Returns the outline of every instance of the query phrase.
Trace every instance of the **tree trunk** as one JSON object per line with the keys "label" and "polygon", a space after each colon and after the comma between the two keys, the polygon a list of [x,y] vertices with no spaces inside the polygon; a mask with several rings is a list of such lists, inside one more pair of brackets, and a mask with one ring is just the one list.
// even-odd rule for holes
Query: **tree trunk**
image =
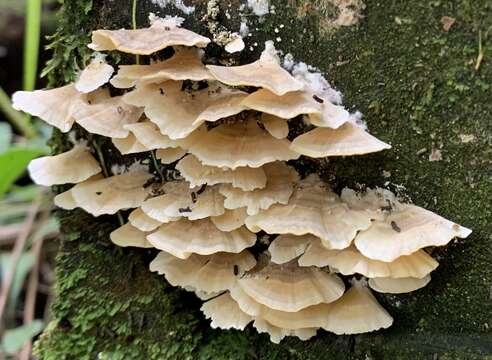
{"label": "tree trunk", "polygon": [[[119,225],[115,217],[105,216],[94,218],[81,211],[58,211],[64,232],[57,261],[56,299],[52,307],[53,319],[35,346],[40,359],[393,359],[479,359],[492,357],[492,236],[492,182],[491,177],[492,77],[491,44],[492,6],[489,0],[365,0],[350,1],[334,0],[271,0],[276,9],[261,20],[255,15],[246,16],[251,33],[239,60],[244,63],[257,58],[265,40],[275,40],[276,47],[302,61],[321,69],[330,83],[343,93],[346,107],[363,113],[371,133],[394,147],[390,150],[374,155],[306,163],[304,171],[317,172],[336,189],[364,184],[370,186],[385,186],[411,197],[415,203],[474,230],[473,236],[433,252],[441,264],[427,287],[412,294],[376,296],[396,321],[389,330],[359,336],[337,336],[320,330],[314,339],[304,342],[290,337],[277,346],[250,327],[243,331],[213,331],[199,310],[200,302],[192,294],[170,287],[163,278],[147,270],[154,251],[139,249],[122,249],[111,245],[108,234]],[[74,78],[76,59],[80,62],[90,54],[85,47],[94,28],[131,28],[132,0],[65,0],[59,29],[54,39],[54,56],[48,67],[51,84],[59,85]],[[210,37],[209,28],[202,18],[207,12],[207,1],[184,0],[197,6],[192,14],[186,15],[170,5],[163,9],[148,0],[137,0],[137,23],[140,28],[148,25],[148,13],[180,15],[185,18],[186,27]],[[238,31],[240,26],[239,0],[217,1],[221,11],[217,20],[227,30]],[[356,25],[336,27],[340,12],[334,4],[352,2],[351,10],[365,14]],[[122,160],[109,150],[109,143],[101,143],[108,167]],[[55,152],[65,148],[66,139],[56,132],[51,142]],[[132,63],[132,57],[111,55],[110,62]],[[447,32],[440,20],[445,16],[454,18],[455,22]],[[479,61],[479,32],[485,56]]]}

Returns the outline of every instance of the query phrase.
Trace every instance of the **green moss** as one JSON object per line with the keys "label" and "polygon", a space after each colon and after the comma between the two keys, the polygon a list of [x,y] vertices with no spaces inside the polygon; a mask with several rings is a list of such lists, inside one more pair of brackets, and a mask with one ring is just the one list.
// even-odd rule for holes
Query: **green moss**
{"label": "green moss", "polygon": [[[238,60],[245,62],[259,55],[263,41],[280,37],[277,47],[324,71],[328,80],[344,93],[346,106],[362,111],[372,134],[394,145],[390,151],[368,156],[332,160],[328,162],[304,161],[298,165],[308,171],[317,171],[336,189],[359,184],[370,186],[387,186],[411,197],[413,201],[475,230],[469,238],[434,252],[440,263],[429,286],[412,294],[377,296],[395,319],[394,327],[382,332],[357,336],[336,336],[320,331],[319,337],[307,342],[287,338],[279,345],[270,344],[268,337],[248,328],[245,332],[212,330],[199,312],[200,302],[187,293],[172,288],[160,277],[147,271],[153,251],[120,249],[109,244],[108,233],[117,226],[114,217],[93,218],[81,212],[59,214],[68,239],[63,240],[57,267],[57,298],[53,306],[53,321],[36,345],[36,353],[43,359],[188,359],[492,359],[491,313],[492,257],[491,237],[492,199],[491,157],[492,111],[491,92],[492,68],[491,53],[492,35],[484,40],[485,58],[477,72],[474,68],[478,52],[478,32],[485,34],[492,24],[492,5],[486,0],[422,1],[367,0],[366,18],[358,25],[342,29],[330,36],[318,29],[323,19],[302,0],[293,8],[278,0],[275,13],[260,24],[255,17],[247,17],[253,37],[247,39],[247,47]],[[83,1],[66,1],[64,19],[57,36],[64,45],[75,35],[75,48],[67,52],[61,47],[54,53],[59,65],[51,71],[54,82],[61,83],[73,69],[74,55],[80,56],[90,26],[114,28],[130,25],[130,0],[119,2],[116,10],[112,1],[96,1],[93,12],[83,15]],[[186,21],[193,29],[207,33],[200,20],[204,1],[199,1],[196,13]],[[149,1],[139,0],[139,23],[146,24],[147,11],[159,11],[151,6]],[[448,33],[442,31],[441,16],[455,17],[456,22]],[[428,159],[431,149],[441,149],[444,160],[431,163]],[[233,14],[232,19],[222,19],[232,31],[239,29],[239,19]],[[459,135],[474,135],[474,142],[463,143]],[[299,17],[299,6],[308,11]],[[248,49],[256,41],[260,46]]]}

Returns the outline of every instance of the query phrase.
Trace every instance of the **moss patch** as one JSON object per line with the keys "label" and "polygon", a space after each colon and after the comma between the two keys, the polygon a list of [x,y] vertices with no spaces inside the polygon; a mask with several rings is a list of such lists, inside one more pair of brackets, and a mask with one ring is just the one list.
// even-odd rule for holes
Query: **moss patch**
{"label": "moss patch", "polygon": [[[279,345],[272,345],[266,336],[249,329],[245,332],[212,330],[199,312],[199,302],[187,293],[169,287],[162,278],[148,272],[147,267],[153,251],[118,249],[109,243],[108,234],[117,225],[113,217],[92,218],[82,212],[60,213],[66,235],[58,258],[56,300],[53,306],[54,319],[36,346],[36,353],[43,359],[237,359],[492,359],[492,301],[490,297],[492,282],[492,227],[492,179],[490,175],[492,134],[492,34],[482,40],[486,55],[478,71],[474,69],[478,51],[478,33],[484,35],[492,24],[492,6],[488,0],[420,1],[366,0],[365,18],[359,24],[328,35],[320,29],[323,19],[316,9],[304,6],[310,1],[294,2],[289,7],[281,0],[271,2],[276,6],[276,14],[267,16],[261,24],[255,16],[247,17],[253,36],[247,39],[247,48],[237,60],[245,62],[259,55],[264,40],[282,38],[277,47],[324,71],[328,80],[344,93],[346,106],[362,111],[372,133],[394,146],[392,150],[368,156],[302,164],[306,171],[317,171],[336,189],[359,184],[370,186],[387,186],[409,195],[414,202],[475,230],[471,237],[434,252],[440,263],[429,286],[412,294],[378,297],[395,319],[393,327],[383,332],[357,336],[336,336],[320,331],[320,335],[307,343],[288,338]],[[74,56],[83,54],[82,46],[87,40],[88,29],[95,25],[110,28],[129,27],[131,2],[96,1],[93,12],[83,14],[89,1],[65,1],[64,19],[56,38],[54,59],[59,63],[51,72],[54,83],[61,83],[73,73]],[[205,8],[201,0],[195,13],[187,19],[186,25],[205,34],[206,30],[199,20]],[[151,5],[150,1],[139,0],[139,23],[145,24],[147,11],[163,12]],[[454,17],[456,22],[448,33],[443,31],[440,19],[444,16]],[[238,30],[240,21],[232,12],[232,19],[221,19],[230,30]],[[429,162],[429,154],[436,149],[442,150],[443,161]],[[63,46],[74,40],[74,49],[66,53]],[[464,143],[465,135],[474,135],[474,141]],[[308,11],[299,18],[300,6]]]}

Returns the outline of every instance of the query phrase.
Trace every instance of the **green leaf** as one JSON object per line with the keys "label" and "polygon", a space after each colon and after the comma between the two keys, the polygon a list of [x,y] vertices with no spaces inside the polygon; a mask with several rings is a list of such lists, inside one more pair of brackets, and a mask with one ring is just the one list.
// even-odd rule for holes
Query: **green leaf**
{"label": "green leaf", "polygon": [[14,329],[9,330],[5,331],[2,341],[2,349],[7,353],[12,355],[19,351],[27,341],[33,337],[41,332],[43,328],[43,322],[40,320],[35,320],[29,324],[23,325]]}
{"label": "green leaf", "polygon": [[[11,287],[8,303],[9,312],[15,308],[15,304],[22,288],[26,277],[29,272],[34,264],[35,260],[32,254],[25,253],[20,256],[17,263],[16,270]],[[11,270],[12,260],[11,262],[12,256],[9,254],[4,253],[0,255],[0,267],[1,273],[3,278],[7,272]]]}
{"label": "green leaf", "polygon": [[6,151],[10,146],[10,144],[12,140],[12,131],[11,126],[7,123],[2,123],[4,122],[0,123],[0,153],[2,153]]}
{"label": "green leaf", "polygon": [[4,153],[0,154],[0,200],[6,192],[17,179],[21,175],[22,175],[30,161],[44,153],[43,149],[31,148],[12,147]]}

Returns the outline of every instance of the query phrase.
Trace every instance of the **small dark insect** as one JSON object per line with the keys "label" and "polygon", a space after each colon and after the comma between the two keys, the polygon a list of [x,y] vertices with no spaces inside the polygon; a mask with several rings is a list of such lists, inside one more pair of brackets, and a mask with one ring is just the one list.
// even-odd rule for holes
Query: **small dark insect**
{"label": "small dark insect", "polygon": [[239,270],[238,265],[234,265],[234,275],[237,276],[239,272]]}
{"label": "small dark insect", "polygon": [[319,103],[324,103],[324,100],[317,96],[318,95],[313,95],[313,99]]}
{"label": "small dark insect", "polygon": [[159,88],[160,94],[163,95],[165,94],[163,89],[161,88]]}
{"label": "small dark insect", "polygon": [[182,213],[190,212],[192,211],[190,207],[185,207],[187,208],[179,208],[179,212]]}
{"label": "small dark insect", "polygon": [[265,128],[264,124],[259,121],[257,121],[257,125],[263,130],[265,130]]}
{"label": "small dark insect", "polygon": [[387,211],[390,212],[392,211],[392,206],[390,201],[388,199],[387,201],[388,205],[386,206],[381,207],[382,212],[383,211]]}
{"label": "small dark insect", "polygon": [[100,191],[96,192],[96,195],[101,195],[102,193],[103,192],[98,192]]}
{"label": "small dark insect", "polygon": [[207,185],[208,184],[203,184],[200,188],[196,193],[198,195],[202,194],[205,190]]}
{"label": "small dark insect", "polygon": [[124,111],[122,107],[120,106],[118,106],[117,109],[118,114],[122,114]]}
{"label": "small dark insect", "polygon": [[88,102],[89,105],[92,104],[92,103],[89,99]]}
{"label": "small dark insect", "polygon": [[195,192],[192,192],[191,194],[192,202],[195,203],[196,203],[197,199],[197,196]]}
{"label": "small dark insect", "polygon": [[395,221],[391,221],[391,226],[393,230],[399,233],[401,232],[401,230],[398,225],[397,225]]}

